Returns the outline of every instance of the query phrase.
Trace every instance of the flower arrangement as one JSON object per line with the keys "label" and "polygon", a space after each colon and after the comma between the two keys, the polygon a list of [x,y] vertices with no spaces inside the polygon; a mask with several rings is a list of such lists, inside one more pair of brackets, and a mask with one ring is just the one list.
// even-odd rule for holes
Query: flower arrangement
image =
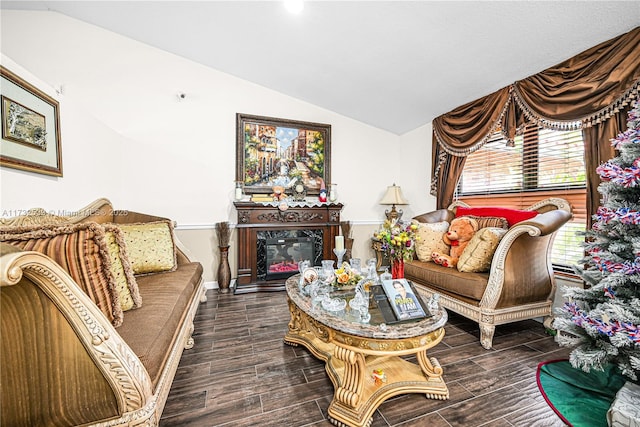
{"label": "flower arrangement", "polygon": [[361,281],[363,277],[355,272],[351,267],[349,263],[343,262],[339,269],[335,270],[335,276],[334,285],[337,287],[349,287],[357,285]]}
{"label": "flower arrangement", "polygon": [[401,222],[385,220],[383,224],[382,229],[375,234],[375,237],[382,242],[381,248],[391,261],[408,261],[412,259],[415,251],[415,242],[417,239],[416,231],[418,227],[414,224],[403,225]]}

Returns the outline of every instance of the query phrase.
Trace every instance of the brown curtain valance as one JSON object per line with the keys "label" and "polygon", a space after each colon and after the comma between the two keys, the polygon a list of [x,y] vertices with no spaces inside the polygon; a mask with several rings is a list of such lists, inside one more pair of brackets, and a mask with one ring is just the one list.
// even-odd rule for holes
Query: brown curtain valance
{"label": "brown curtain valance", "polygon": [[[475,101],[468,103],[433,120],[433,153],[431,193],[437,198],[439,208],[447,207],[451,201],[464,164],[460,159],[454,161],[449,157],[463,157],[483,146],[496,130],[500,129],[507,140],[512,140],[525,122],[532,122],[544,127],[554,129],[579,129],[597,126],[616,116],[616,123],[622,122],[617,116],[624,113],[630,103],[640,92],[640,26],[631,31],[587,50],[566,61]],[[621,129],[617,126],[607,126],[607,135],[599,133],[604,140],[595,142],[590,138],[585,139],[585,151],[591,150],[590,144],[607,144]],[[587,155],[587,170],[594,169],[600,162],[609,160],[598,155]],[[589,191],[597,188],[597,183],[587,183]],[[594,149],[597,152],[608,153],[611,151]]]}
{"label": "brown curtain valance", "polygon": [[511,102],[512,85],[482,98],[464,105],[444,115],[437,118],[433,121],[433,129],[435,137],[445,152],[455,156],[465,156],[481,147],[498,128],[504,128],[501,122]]}

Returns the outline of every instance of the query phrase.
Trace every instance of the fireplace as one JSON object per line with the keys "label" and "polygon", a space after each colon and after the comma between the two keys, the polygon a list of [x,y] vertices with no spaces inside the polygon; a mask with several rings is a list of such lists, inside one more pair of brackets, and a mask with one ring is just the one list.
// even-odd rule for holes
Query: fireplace
{"label": "fireplace", "polygon": [[340,212],[343,204],[334,203],[294,202],[286,211],[270,204],[247,202],[234,202],[238,216],[237,226],[238,238],[238,266],[235,293],[284,290],[284,281],[290,276],[297,273],[297,260],[302,259],[309,259],[313,265],[320,265],[323,259],[335,259],[333,252],[335,236],[339,234]]}
{"label": "fireplace", "polygon": [[[268,280],[288,278],[298,272],[298,262],[304,260],[315,261],[314,252],[314,241],[312,237],[281,237],[269,238],[264,240],[265,244],[261,244],[262,240],[259,235],[257,248],[258,272],[258,278],[261,278],[261,271],[265,271],[264,279]],[[262,247],[264,247],[264,256],[261,255]]]}

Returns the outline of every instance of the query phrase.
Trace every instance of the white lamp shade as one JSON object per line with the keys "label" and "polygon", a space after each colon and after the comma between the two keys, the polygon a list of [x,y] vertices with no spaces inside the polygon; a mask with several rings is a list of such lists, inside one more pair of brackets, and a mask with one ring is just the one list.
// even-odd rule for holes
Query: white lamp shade
{"label": "white lamp shade", "polygon": [[382,205],[407,205],[408,203],[404,197],[402,191],[400,187],[393,184],[392,186],[388,186],[383,198],[378,202]]}

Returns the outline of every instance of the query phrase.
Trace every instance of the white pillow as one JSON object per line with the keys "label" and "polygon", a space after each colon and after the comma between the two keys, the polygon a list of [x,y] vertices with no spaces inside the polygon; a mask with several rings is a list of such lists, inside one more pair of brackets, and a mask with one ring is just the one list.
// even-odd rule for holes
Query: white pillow
{"label": "white pillow", "polygon": [[434,223],[423,223],[414,220],[413,223],[419,226],[416,232],[418,238],[415,244],[416,250],[416,254],[419,260],[425,262],[432,261],[431,254],[434,252],[449,255],[450,247],[444,242],[443,237],[448,230],[450,224],[446,221]]}
{"label": "white pillow", "polygon": [[484,272],[489,271],[492,261],[494,253],[502,237],[506,234],[507,230],[495,227],[487,227],[481,229],[474,234],[458,260],[457,267],[460,272]]}

